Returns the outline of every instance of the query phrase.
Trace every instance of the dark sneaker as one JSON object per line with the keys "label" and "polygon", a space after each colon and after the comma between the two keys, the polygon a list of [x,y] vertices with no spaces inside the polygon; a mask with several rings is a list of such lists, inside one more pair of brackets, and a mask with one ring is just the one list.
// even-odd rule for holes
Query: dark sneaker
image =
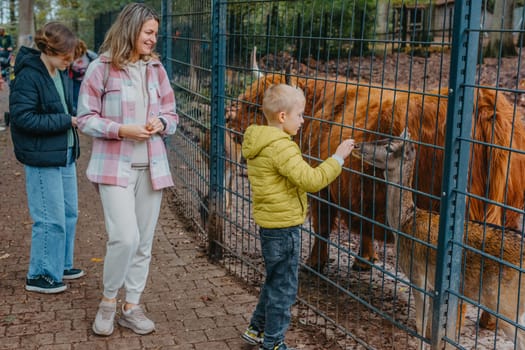
{"label": "dark sneaker", "polygon": [[26,284],[25,289],[28,291],[37,292],[46,294],[50,294],[59,293],[65,291],[68,287],[62,282],[57,282],[52,280],[49,276],[45,275],[41,275],[36,278],[32,279],[26,278]]}
{"label": "dark sneaker", "polygon": [[71,268],[73,269],[64,270],[63,279],[66,280],[70,280],[77,279],[85,275],[85,273],[83,270],[79,269]]}
{"label": "dark sneaker", "polygon": [[114,321],[116,310],[116,302],[112,303],[112,302],[101,301],[92,327],[93,332],[98,335],[108,336],[112,334],[114,329]]}
{"label": "dark sneaker", "polygon": [[262,344],[263,342],[264,336],[264,332],[258,330],[254,327],[250,325],[241,336],[242,339],[249,344],[254,345]]}
{"label": "dark sneaker", "polygon": [[136,333],[143,335],[151,333],[155,330],[155,326],[154,322],[146,317],[142,308],[138,305],[136,305],[126,312],[123,305],[121,316],[118,321],[118,324],[122,326],[130,329]]}
{"label": "dark sneaker", "polygon": [[298,350],[294,348],[290,348],[283,342],[281,342],[276,344],[271,348],[269,349],[263,347],[262,345],[259,349],[260,350]]}

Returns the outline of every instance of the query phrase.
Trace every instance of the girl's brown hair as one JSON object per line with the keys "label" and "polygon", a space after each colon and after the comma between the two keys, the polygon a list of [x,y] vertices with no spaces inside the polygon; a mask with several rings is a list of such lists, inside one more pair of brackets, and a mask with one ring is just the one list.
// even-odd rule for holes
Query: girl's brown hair
{"label": "girl's brown hair", "polygon": [[78,40],[74,33],[69,28],[63,24],[58,22],[49,22],[36,32],[35,37],[35,44],[40,51],[49,56],[69,55],[74,53],[77,46]]}
{"label": "girl's brown hair", "polygon": [[[137,39],[139,37],[143,24],[147,21],[152,19],[160,23],[160,18],[154,10],[142,3],[132,3],[125,6],[118,16],[116,20],[108,31],[99,51],[102,53],[107,51],[110,55],[113,66],[120,69],[129,62]],[[147,56],[141,56],[141,59],[148,60],[152,57],[157,59],[158,55],[153,52]]]}
{"label": "girl's brown hair", "polygon": [[79,38],[78,43],[75,49],[75,59],[77,59],[84,55],[87,51],[87,46],[85,42]]}

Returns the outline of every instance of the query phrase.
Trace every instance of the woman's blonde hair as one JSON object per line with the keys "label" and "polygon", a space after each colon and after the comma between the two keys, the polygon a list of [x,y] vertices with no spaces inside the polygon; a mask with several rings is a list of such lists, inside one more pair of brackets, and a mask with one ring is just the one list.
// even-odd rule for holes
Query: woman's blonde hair
{"label": "woman's blonde hair", "polygon": [[[128,63],[133,53],[134,47],[143,25],[147,21],[152,19],[160,23],[160,18],[154,10],[142,3],[132,3],[125,6],[119,14],[117,18],[108,31],[100,48],[99,52],[110,52],[112,65],[120,70],[124,65]],[[147,56],[141,56],[141,59],[148,60],[152,57],[157,58],[157,54],[153,52]]]}
{"label": "woman's blonde hair", "polygon": [[78,44],[78,40],[74,33],[69,28],[63,24],[58,22],[49,22],[35,33],[35,45],[40,51],[49,56],[71,55],[75,55],[75,50]]}

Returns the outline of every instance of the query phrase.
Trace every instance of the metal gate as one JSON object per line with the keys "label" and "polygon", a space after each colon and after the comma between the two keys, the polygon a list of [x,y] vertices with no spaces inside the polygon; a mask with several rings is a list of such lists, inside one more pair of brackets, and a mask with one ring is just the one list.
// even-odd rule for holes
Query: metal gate
{"label": "metal gate", "polygon": [[418,349],[429,343],[435,348],[484,349],[525,348],[522,276],[525,180],[524,80],[522,65],[523,24],[512,20],[525,12],[510,0],[482,1],[303,0],[291,1],[163,1],[160,45],[165,65],[172,79],[181,120],[178,134],[169,140],[179,208],[201,235],[210,257],[250,285],[259,286],[264,277],[257,228],[251,216],[250,188],[240,147],[245,129],[251,123],[264,123],[261,107],[264,90],[272,84],[287,83],[302,88],[307,99],[304,127],[296,139],[306,159],[313,167],[332,154],[342,138],[351,137],[370,146],[374,141],[380,157],[377,140],[391,140],[390,147],[400,142],[403,150],[415,149],[414,167],[399,173],[402,183],[392,183],[378,166],[356,158],[347,161],[340,177],[326,189],[310,195],[310,214],[302,229],[302,253],[300,290],[294,316],[301,325],[322,329],[332,349]]}

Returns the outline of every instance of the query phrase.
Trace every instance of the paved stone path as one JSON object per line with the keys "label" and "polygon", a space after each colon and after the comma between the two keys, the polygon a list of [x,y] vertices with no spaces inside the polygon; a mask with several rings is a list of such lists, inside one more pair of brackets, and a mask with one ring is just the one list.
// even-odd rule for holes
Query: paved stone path
{"label": "paved stone path", "polygon": [[[27,208],[23,167],[14,157],[9,131],[0,131],[0,253],[0,349],[80,350],[84,349],[95,350],[172,349],[176,350],[189,349],[199,350],[210,349],[257,349],[243,343],[238,335],[246,326],[257,297],[219,266],[209,263],[194,234],[186,231],[184,225],[169,206],[169,195],[165,197],[156,234],[149,279],[142,301],[149,315],[156,323],[156,333],[142,337],[116,325],[114,334],[108,337],[97,337],[90,329],[101,295],[101,282],[106,238],[100,201],[92,185],[86,180],[85,169],[90,151],[90,139],[82,135],[82,153],[78,165],[79,197],[79,217],[76,250],[76,267],[84,268],[88,274],[81,279],[68,282],[68,290],[61,294],[53,295],[26,292],[24,288],[29,256],[31,221]],[[290,330],[287,337],[293,341],[289,344],[305,350],[322,349],[312,343],[312,338],[298,327]],[[7,92],[0,92],[0,117],[7,106]]]}

